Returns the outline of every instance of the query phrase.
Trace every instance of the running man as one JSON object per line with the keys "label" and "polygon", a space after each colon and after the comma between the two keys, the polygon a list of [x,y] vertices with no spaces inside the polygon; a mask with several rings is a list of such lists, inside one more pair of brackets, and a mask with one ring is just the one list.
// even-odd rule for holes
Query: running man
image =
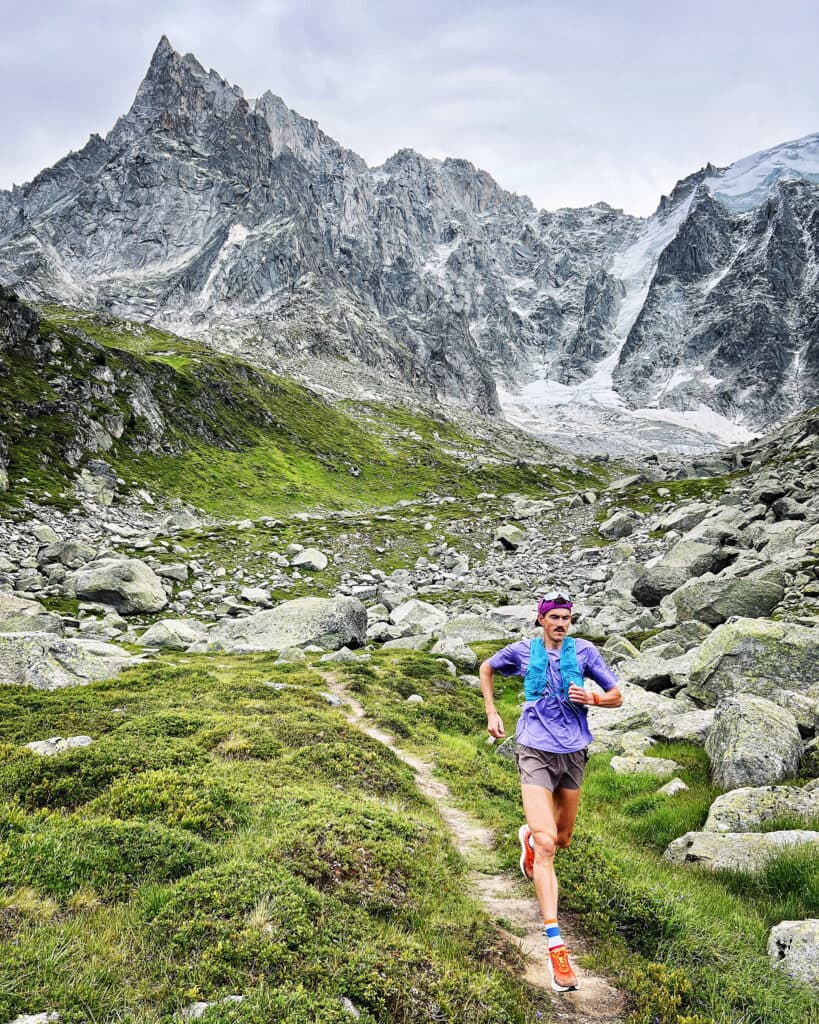
{"label": "running man", "polygon": [[[569,847],[579,804],[580,789],[592,736],[587,722],[588,706],[619,707],[623,702],[617,679],[593,644],[567,636],[572,622],[572,601],[567,595],[557,592],[545,595],[538,604],[536,624],[543,629],[542,638],[525,639],[509,645],[481,664],[480,678],[487,716],[487,731],[494,738],[505,736],[504,726],[493,701],[493,675],[496,670],[505,675],[523,675],[525,699],[516,732],[518,765],[526,823],[520,827],[521,870],[534,884],[544,923],[544,934],[548,941],[552,987],[559,992],[577,988],[578,983],[557,923],[558,889],[554,865],[555,849]],[[605,692],[601,694],[584,689],[584,676],[593,680]]]}

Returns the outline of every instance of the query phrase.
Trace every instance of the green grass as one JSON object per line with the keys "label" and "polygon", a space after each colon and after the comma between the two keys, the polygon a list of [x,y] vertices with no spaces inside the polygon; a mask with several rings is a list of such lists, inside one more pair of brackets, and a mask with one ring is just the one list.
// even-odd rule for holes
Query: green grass
{"label": "green grass", "polygon": [[664,743],[651,746],[646,753],[650,756],[668,757],[678,762],[683,768],[682,776],[689,786],[688,790],[672,798],[657,793],[658,784],[655,777],[647,775],[615,775],[608,767],[609,758],[604,755],[595,755],[591,761],[584,791],[584,799],[600,821],[615,820],[618,828],[629,832],[642,846],[662,852],[672,840],[690,831],[701,830],[711,804],[720,791],[710,783],[707,756],[702,748],[692,744],[678,743]]}
{"label": "green grass", "polygon": [[[386,748],[352,727],[318,693],[327,683],[308,666],[274,668],[275,655],[239,657],[165,656],[110,681],[55,693],[3,686],[0,693],[0,1021],[27,1012],[58,1010],[65,1020],[170,1021],[187,1002],[241,993],[245,1002],[211,1014],[212,1019],[289,1021],[293,1024],[350,1019],[340,1000],[351,999],[365,1022],[431,1020],[524,1023],[546,1010],[545,997],[530,993],[512,973],[519,961],[469,895],[464,868],[437,813],[417,791],[411,771]],[[94,744],[55,758],[39,758],[20,746],[31,738],[59,734],[91,734]],[[407,686],[437,685],[440,666],[425,657],[396,660]],[[473,722],[468,699],[453,710],[443,698],[430,719],[458,729]],[[269,682],[288,682],[286,690],[271,689]]]}
{"label": "green grass", "polygon": [[[0,688],[0,1020],[27,1011],[57,1009],[68,1019],[166,1020],[191,1000],[243,993],[245,1003],[213,1014],[219,1020],[337,1020],[342,995],[352,1000],[366,1021],[529,1021],[548,1011],[546,998],[528,992],[514,976],[518,959],[468,893],[465,869],[435,811],[417,791],[411,771],[382,745],[354,729],[317,692],[327,684],[310,666],[273,667],[274,656],[177,656],[159,658],[106,683],[50,693],[13,687]],[[656,745],[651,752],[678,760],[690,791],[675,798],[658,797],[656,778],[613,774],[603,754],[591,757],[574,844],[558,858],[562,902],[598,940],[592,963],[615,974],[632,996],[631,1024],[759,1024],[813,1020],[815,998],[770,969],[764,949],[768,930],[778,921],[817,915],[818,867],[803,851],[787,851],[756,877],[673,867],[661,857],[668,840],[701,826],[714,795],[701,749],[680,743]],[[436,762],[457,803],[498,830],[498,849],[480,868],[516,868],[520,806],[515,767],[486,743],[481,695],[457,682],[428,653],[380,651],[369,662],[333,667],[375,722],[398,737],[403,747]],[[49,759],[36,757],[19,745],[32,738],[79,732],[95,737],[92,746]],[[498,681],[496,701],[511,734],[517,712],[518,678]],[[475,645],[483,658],[501,645]],[[271,689],[270,681],[288,682],[288,690]],[[417,692],[424,703],[406,703]]]}
{"label": "green grass", "polygon": [[[3,507],[11,507],[23,497],[48,493],[50,501],[70,502],[64,453],[74,445],[79,417],[105,424],[111,413],[120,414],[124,432],[103,455],[123,477],[168,498],[180,497],[215,515],[233,517],[276,515],[317,506],[335,509],[386,505],[432,492],[468,499],[483,491],[543,494],[599,484],[605,475],[597,464],[577,459],[571,468],[556,468],[547,451],[541,464],[519,459],[504,444],[477,439],[441,416],[367,402],[334,407],[300,385],[198,344],[149,327],[52,305],[43,309],[40,333],[44,341],[59,348],[44,373],[43,356],[29,350],[5,359],[0,379],[0,417],[6,425],[11,489],[0,498]],[[133,387],[148,388],[164,423],[153,427],[132,400]],[[101,369],[110,376],[105,384],[94,383]],[[498,461],[478,461],[479,454]]]}
{"label": "green grass", "polygon": [[[309,1022],[349,1021],[340,999],[352,999],[364,1024],[417,1021],[522,1022],[549,1015],[549,1000],[525,989],[516,974],[521,962],[468,893],[467,873],[433,807],[418,793],[411,770],[383,746],[354,729],[318,694],[327,682],[310,666],[274,667],[275,655],[158,657],[110,682],[51,693],[0,686],[0,1020],[56,1008],[64,1021],[171,1021],[185,1003],[242,993],[245,1002],[211,1011],[210,1020]],[[45,375],[34,356],[5,357],[0,374],[0,418],[10,442],[12,491],[0,498],[0,509],[48,491],[54,502],[68,503],[62,457],[77,426],[61,404],[57,372],[77,390],[106,367],[117,380],[147,381],[167,421],[158,442],[144,419],[129,414],[127,388],[87,406],[96,416],[119,408],[126,430],[107,457],[127,480],[231,518],[268,514],[286,521],[240,533],[227,524],[180,537],[188,554],[234,569],[296,541],[346,555],[344,569],[407,566],[439,536],[464,548],[488,543],[490,526],[474,523],[504,513],[504,500],[476,502],[478,491],[544,493],[600,484],[600,469],[580,462],[571,470],[519,463],[440,417],[363,402],[333,408],[301,387],[162,331],[50,307],[41,334],[62,346]],[[678,760],[690,790],[674,798],[659,797],[653,776],[615,776],[602,754],[590,760],[574,845],[557,858],[563,903],[598,942],[591,962],[615,975],[631,996],[630,1024],[798,1024],[819,1019],[815,997],[770,969],[764,950],[768,929],[780,920],[819,915],[819,869],[805,851],[785,851],[756,876],[673,867],[661,858],[668,841],[702,824],[715,794],[702,750],[687,744],[662,744],[651,752]],[[480,694],[456,681],[427,653],[381,651],[369,663],[333,666],[376,723],[437,766],[459,805],[497,830],[498,849],[478,867],[516,869],[520,800],[514,767],[487,744]],[[458,506],[404,507],[388,515],[302,522],[284,517],[309,506],[360,508],[424,496],[427,491],[458,496]],[[721,493],[731,477],[634,486],[620,503],[646,512],[665,502]],[[92,746],[46,760],[22,748],[27,740],[83,733],[94,737]],[[517,715],[520,679],[498,680],[496,702],[511,735]],[[333,561],[326,572],[273,597],[323,592],[339,579]],[[499,464],[473,467],[486,452],[502,457]],[[474,644],[483,659],[503,644]]]}
{"label": "green grass", "polygon": [[126,894],[142,881],[170,880],[186,875],[210,862],[211,852],[205,844],[181,830],[168,828],[154,821],[142,822],[53,815],[32,818],[25,831],[12,831],[5,840],[0,868],[0,885],[8,890],[29,886],[42,895],[64,900],[81,888],[93,890],[100,899],[118,898]]}
{"label": "green grass", "polygon": [[[661,857],[667,843],[685,832],[701,828],[717,790],[710,784],[705,752],[690,743],[671,743],[652,746],[651,753],[677,760],[690,791],[674,797],[657,796],[658,780],[648,775],[618,776],[609,768],[607,754],[590,758],[574,843],[568,852],[558,854],[562,907],[575,911],[586,931],[598,937],[594,964],[615,974],[632,996],[631,1024],[704,1024],[714,1021],[736,1024],[795,1024],[819,1019],[816,996],[771,969],[765,950],[769,928],[780,921],[818,915],[819,864],[807,851],[788,851],[775,859],[761,875],[711,874],[701,869],[673,867]],[[383,654],[374,658],[366,675],[352,666],[347,675],[373,720],[401,737],[402,744],[436,760],[442,777],[465,810],[496,826],[500,840],[498,861],[512,871],[518,863],[517,830],[521,817],[515,766],[498,756],[485,740],[485,722],[479,693],[454,691],[449,714],[463,716],[464,722],[439,721],[436,673],[427,660],[420,660],[411,685],[424,697],[424,705],[405,705],[405,672],[396,672],[394,662]],[[495,700],[510,734],[517,716],[520,679],[496,680]],[[500,644],[474,645],[485,658]]]}

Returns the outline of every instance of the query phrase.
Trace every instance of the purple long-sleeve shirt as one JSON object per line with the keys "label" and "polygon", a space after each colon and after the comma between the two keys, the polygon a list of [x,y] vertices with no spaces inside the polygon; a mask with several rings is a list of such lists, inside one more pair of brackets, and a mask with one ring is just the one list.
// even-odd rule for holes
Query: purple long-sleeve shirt
{"label": "purple long-sleeve shirt", "polygon": [[[586,747],[593,739],[587,720],[587,707],[570,704],[563,698],[560,671],[560,651],[547,649],[549,663],[547,672],[546,691],[538,700],[524,702],[521,715],[517,723],[516,738],[519,744],[556,753],[569,753]],[[578,638],[575,642],[577,659],[581,674],[594,680],[605,692],[619,685],[617,678],[594,645]],[[525,676],[529,666],[531,639],[525,639],[511,644],[499,651],[488,660],[492,669],[506,676],[515,675]]]}

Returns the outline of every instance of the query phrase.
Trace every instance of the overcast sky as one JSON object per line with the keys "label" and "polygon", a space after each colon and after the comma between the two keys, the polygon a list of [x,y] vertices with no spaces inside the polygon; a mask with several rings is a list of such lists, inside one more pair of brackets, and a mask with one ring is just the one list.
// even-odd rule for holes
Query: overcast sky
{"label": "overcast sky", "polygon": [[633,213],[648,214],[676,181],[709,161],[722,166],[762,148],[819,131],[819,4],[814,0],[687,0],[342,0],[139,0],[33,0],[29,4],[0,0],[0,189],[24,182],[71,150],[82,148],[91,132],[105,134],[128,107],[163,32],[180,53],[191,52],[251,97],[270,89],[301,114],[316,119],[327,133],[375,166],[400,147],[411,147],[431,157],[462,156],[490,172],[505,188],[529,195],[540,207],[579,206],[602,200]]}

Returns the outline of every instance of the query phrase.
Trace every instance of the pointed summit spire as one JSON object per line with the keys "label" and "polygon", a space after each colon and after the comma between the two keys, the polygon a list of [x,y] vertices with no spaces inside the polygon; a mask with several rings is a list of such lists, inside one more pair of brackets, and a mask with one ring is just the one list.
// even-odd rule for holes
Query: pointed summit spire
{"label": "pointed summit spire", "polygon": [[165,64],[171,58],[180,56],[174,49],[166,35],[163,34],[160,39],[153,53],[149,67],[153,67]]}
{"label": "pointed summit spire", "polygon": [[146,80],[154,79],[158,77],[172,64],[181,60],[181,55],[175,51],[166,35],[163,34],[153,53],[146,75]]}

